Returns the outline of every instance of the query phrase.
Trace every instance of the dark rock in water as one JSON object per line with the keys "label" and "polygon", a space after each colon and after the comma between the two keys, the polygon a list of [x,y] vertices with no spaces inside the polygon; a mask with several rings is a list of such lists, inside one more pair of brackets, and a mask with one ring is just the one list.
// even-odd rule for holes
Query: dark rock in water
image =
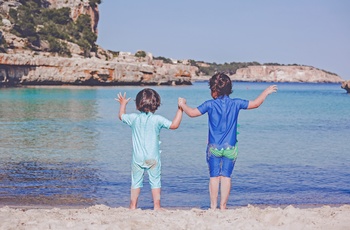
{"label": "dark rock in water", "polygon": [[348,93],[350,93],[350,80],[348,81],[346,81],[342,82],[341,88],[345,89],[347,92]]}

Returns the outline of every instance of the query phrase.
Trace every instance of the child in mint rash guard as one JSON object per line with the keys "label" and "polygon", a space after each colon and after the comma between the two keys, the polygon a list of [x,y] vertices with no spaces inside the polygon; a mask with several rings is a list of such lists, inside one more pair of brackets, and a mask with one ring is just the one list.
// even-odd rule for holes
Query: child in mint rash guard
{"label": "child in mint rash guard", "polygon": [[157,210],[161,208],[160,202],[161,184],[161,165],[159,145],[159,133],[162,128],[169,129],[177,129],[181,123],[182,115],[182,109],[178,107],[175,118],[171,121],[159,115],[154,114],[162,102],[158,93],[152,89],[146,88],[139,92],[136,97],[136,107],[141,113],[134,113],[126,114],[126,106],[130,99],[131,98],[126,99],[126,92],[123,96],[120,92],[116,99],[120,104],[119,119],[128,125],[132,128],[132,141],[133,145],[132,164],[132,178],[130,202],[130,209],[136,209],[141,186],[143,188],[143,182],[144,172],[147,172],[149,176],[149,182],[151,186],[154,206],[154,210]]}
{"label": "child in mint rash guard", "polygon": [[218,197],[219,187],[221,196],[220,205],[221,210],[226,209],[227,203],[231,188],[231,177],[238,152],[237,147],[237,120],[240,109],[254,109],[259,107],[264,101],[269,94],[277,91],[276,85],[268,86],[255,100],[251,101],[236,98],[232,100],[229,96],[232,92],[232,83],[230,78],[223,73],[216,73],[209,81],[212,99],[204,102],[196,108],[192,108],[187,105],[185,98],[179,98],[179,105],[188,116],[195,117],[208,113],[208,122],[209,130],[207,150],[207,160],[210,176],[209,186],[210,200],[210,205],[211,209],[216,209]]}

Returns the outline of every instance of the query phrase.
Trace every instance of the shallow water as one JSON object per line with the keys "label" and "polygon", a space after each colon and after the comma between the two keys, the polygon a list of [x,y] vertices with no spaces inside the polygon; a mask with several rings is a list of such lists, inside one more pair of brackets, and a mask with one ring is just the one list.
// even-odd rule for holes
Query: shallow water
{"label": "shallow water", "polygon": [[[0,204],[25,205],[80,205],[105,204],[114,207],[120,206],[127,207],[129,200],[131,149],[131,129],[117,118],[119,104],[113,99],[119,91],[124,92],[133,99],[141,87],[81,87],[33,87],[0,89]],[[350,96],[337,84],[304,84],[278,83],[279,90],[277,94],[270,95],[262,106],[255,110],[241,111],[239,118],[239,155],[233,175],[231,195],[228,206],[234,206],[252,204],[273,205],[296,204],[350,204],[350,176],[348,147],[350,138]],[[207,135],[207,115],[191,119],[185,115],[179,130],[161,130],[162,166],[162,205],[168,207],[194,207],[207,208],[209,204],[208,183],[208,172],[205,160],[205,151]],[[174,117],[179,96],[187,98],[187,103],[192,106],[197,106],[205,100],[210,99],[207,83],[196,83],[192,86],[169,87],[165,86],[154,87],[162,97],[162,104],[157,112],[171,120]],[[253,100],[269,83],[234,83],[234,92],[232,96]],[[152,207],[150,188],[146,177],[138,206],[145,208]],[[128,104],[127,112],[136,112],[133,100]]]}

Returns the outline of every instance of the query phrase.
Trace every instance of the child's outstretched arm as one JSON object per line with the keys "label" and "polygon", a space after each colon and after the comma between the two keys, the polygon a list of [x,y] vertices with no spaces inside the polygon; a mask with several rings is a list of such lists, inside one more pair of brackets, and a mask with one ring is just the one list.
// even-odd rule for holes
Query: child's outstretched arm
{"label": "child's outstretched arm", "polygon": [[119,92],[117,96],[119,97],[114,99],[120,103],[119,116],[120,121],[122,119],[122,115],[126,113],[126,106],[129,101],[132,98],[126,98],[126,94],[125,92],[123,96],[120,92]]}
{"label": "child's outstretched arm", "polygon": [[186,99],[184,98],[179,98],[178,102],[178,106],[190,117],[196,117],[202,115],[200,111],[196,108],[192,108],[187,105],[186,103]]}
{"label": "child's outstretched arm", "polygon": [[183,111],[179,106],[178,109],[174,118],[170,127],[170,129],[177,129],[180,125],[182,119]]}
{"label": "child's outstretched arm", "polygon": [[253,101],[249,101],[248,109],[254,109],[259,107],[264,101],[268,95],[272,93],[277,92],[277,87],[276,85],[272,85],[268,87],[254,100]]}

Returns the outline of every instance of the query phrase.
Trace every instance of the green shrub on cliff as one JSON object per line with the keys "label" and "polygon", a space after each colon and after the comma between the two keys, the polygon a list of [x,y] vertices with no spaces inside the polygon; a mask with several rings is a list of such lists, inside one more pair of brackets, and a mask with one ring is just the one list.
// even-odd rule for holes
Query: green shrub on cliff
{"label": "green shrub on cliff", "polygon": [[52,52],[53,52],[66,56],[71,56],[70,52],[67,46],[67,44],[59,40],[52,37],[48,37],[48,39],[47,39],[49,43],[50,47],[49,51]]}
{"label": "green shrub on cliff", "polygon": [[5,40],[1,31],[0,32],[0,52],[2,53],[6,52],[7,46],[7,44]]}
{"label": "green shrub on cliff", "polygon": [[90,16],[86,15],[80,15],[77,20],[75,24],[75,28],[71,31],[72,33],[71,35],[76,39],[72,41],[76,43],[83,48],[86,57],[87,56],[88,56],[90,51],[92,51],[97,48],[96,47],[95,43],[97,39],[97,35],[96,34],[92,32],[91,26],[91,20]]}
{"label": "green shrub on cliff", "polygon": [[62,25],[66,25],[71,22],[72,22],[72,19],[70,17],[70,12],[71,14],[70,8],[64,7],[63,8],[57,9],[43,9],[42,12],[42,20],[43,22],[47,21],[51,21],[51,22]]}
{"label": "green shrub on cliff", "polygon": [[[65,42],[66,41],[78,44],[83,49],[85,56],[89,56],[91,51],[96,51],[96,45],[97,35],[92,30],[91,19],[89,15],[80,15],[75,23],[70,17],[71,13],[70,8],[65,7],[58,9],[53,9],[47,8],[49,4],[44,0],[25,0],[19,2],[23,4],[16,9],[11,8],[9,12],[10,19],[13,25],[12,32],[18,36],[27,38],[29,42],[29,48],[36,49],[41,47],[41,41],[48,41],[50,46],[49,51],[61,54],[62,55],[70,55],[70,53]],[[100,4],[101,0],[96,0],[88,2],[92,5]]]}
{"label": "green shrub on cliff", "polygon": [[97,5],[102,3],[102,1],[100,0],[90,0],[89,3],[89,5],[93,7]]}
{"label": "green shrub on cliff", "polygon": [[161,60],[164,62],[162,63],[167,63],[172,64],[173,63],[171,59],[160,56],[158,57],[154,57],[154,60]]}
{"label": "green shrub on cliff", "polygon": [[135,53],[135,57],[143,57],[141,58],[146,57],[146,52],[144,51],[138,51]]}

